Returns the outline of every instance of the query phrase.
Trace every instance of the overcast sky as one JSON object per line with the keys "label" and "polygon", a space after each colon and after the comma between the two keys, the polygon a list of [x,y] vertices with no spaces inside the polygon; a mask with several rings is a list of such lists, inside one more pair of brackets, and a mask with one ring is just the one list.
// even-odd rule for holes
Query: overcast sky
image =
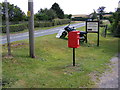
{"label": "overcast sky", "polygon": [[[59,4],[61,8],[62,10],[63,8],[64,13],[67,14],[74,14],[72,15],[79,14],[89,14],[93,12],[93,9],[97,10],[100,6],[105,6],[105,8],[106,6],[105,11],[109,12],[112,11],[114,12],[115,10],[116,7],[117,9],[119,0],[33,0],[34,2],[34,13],[37,13],[40,8],[50,8],[55,2]],[[26,13],[27,13],[28,7],[28,0],[6,0],[12,4],[16,5],[22,9],[20,10],[22,10]],[[0,2],[2,2],[5,0],[0,0]]]}

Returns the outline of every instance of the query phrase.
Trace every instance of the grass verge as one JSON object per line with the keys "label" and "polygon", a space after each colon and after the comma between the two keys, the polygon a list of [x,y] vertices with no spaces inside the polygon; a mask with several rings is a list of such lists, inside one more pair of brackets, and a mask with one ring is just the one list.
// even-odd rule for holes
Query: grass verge
{"label": "grass verge", "polygon": [[[76,65],[74,68],[72,65],[72,49],[67,47],[67,40],[63,39],[59,39],[55,38],[56,34],[50,35],[35,38],[35,52],[36,58],[34,59],[30,58],[29,55],[28,40],[24,40],[11,43],[13,57],[9,58],[5,57],[7,52],[7,48],[5,44],[2,47],[2,57],[3,55],[2,62],[3,71],[2,73],[3,83],[3,87],[5,88],[9,87],[14,88],[85,88],[83,87],[91,88],[95,84],[91,79],[89,74],[93,72],[102,73],[104,72],[107,67],[108,69],[107,63],[109,63],[111,58],[118,52],[118,38],[114,38],[110,36],[106,36],[108,37],[106,38],[100,36],[100,47],[95,46],[97,41],[96,42],[97,35],[95,34],[88,34],[88,43],[81,43],[81,47],[76,49]],[[78,29],[80,30],[84,30],[84,27],[80,28]]]}

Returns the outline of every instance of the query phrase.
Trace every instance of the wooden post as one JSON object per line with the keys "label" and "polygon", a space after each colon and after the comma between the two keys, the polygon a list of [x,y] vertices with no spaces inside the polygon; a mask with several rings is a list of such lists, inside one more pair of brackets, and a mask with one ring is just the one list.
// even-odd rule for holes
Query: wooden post
{"label": "wooden post", "polygon": [[[87,29],[87,20],[86,23],[86,31],[88,34]],[[87,38],[88,38],[87,35],[86,33],[86,35],[86,44],[88,39]]]}
{"label": "wooden post", "polygon": [[105,33],[104,37],[106,38],[107,32],[107,25],[105,25]]}
{"label": "wooden post", "polygon": [[12,55],[11,54],[10,39],[10,35],[9,26],[9,21],[8,8],[8,4],[7,0],[5,0],[5,11],[6,15],[5,13],[6,23],[6,28],[7,40],[8,52],[8,56]]}
{"label": "wooden post", "polygon": [[97,32],[98,35],[97,46],[99,46],[99,21],[98,24],[98,34]]}
{"label": "wooden post", "polygon": [[30,12],[29,21],[29,44],[30,52],[29,50],[30,56],[31,58],[35,58],[34,51],[34,17],[33,4],[33,0],[28,0],[28,11]]}

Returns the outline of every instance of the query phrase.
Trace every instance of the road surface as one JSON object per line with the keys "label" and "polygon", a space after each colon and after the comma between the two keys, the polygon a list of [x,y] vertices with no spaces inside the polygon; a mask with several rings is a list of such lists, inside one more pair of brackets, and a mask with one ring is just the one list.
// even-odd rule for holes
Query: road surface
{"label": "road surface", "polygon": [[[65,26],[60,26],[62,27],[58,27],[50,29],[44,30],[40,30],[34,31],[34,37],[37,37],[51,34],[58,33],[58,32],[60,29],[64,29]],[[11,42],[22,40],[30,38],[29,37],[29,32],[24,32],[26,33],[12,34],[10,36],[10,42]],[[84,24],[86,23],[78,23],[74,24],[71,24],[70,27],[73,27],[78,28],[86,25]],[[2,36],[2,38],[0,40],[0,44],[4,44],[8,42],[7,41],[6,36]]]}

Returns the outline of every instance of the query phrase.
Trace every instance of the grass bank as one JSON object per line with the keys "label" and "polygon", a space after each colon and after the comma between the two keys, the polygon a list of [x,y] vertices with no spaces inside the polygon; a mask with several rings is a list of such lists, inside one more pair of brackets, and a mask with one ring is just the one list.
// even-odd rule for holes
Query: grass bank
{"label": "grass bank", "polygon": [[[2,75],[3,81],[3,87],[20,88],[72,88],[93,87],[94,83],[91,79],[89,74],[93,72],[102,73],[104,72],[107,67],[108,69],[107,63],[109,63],[111,58],[118,52],[118,38],[114,38],[110,36],[106,36],[108,37],[106,38],[100,36],[100,47],[96,47],[96,39],[97,35],[95,34],[89,34],[88,37],[88,43],[81,43],[81,47],[76,49],[76,65],[74,68],[72,65],[72,49],[67,47],[67,40],[63,39],[59,39],[55,38],[56,33],[52,35],[49,35],[35,38],[35,53],[36,57],[37,58],[33,59],[27,56],[29,56],[28,40],[24,40],[15,42],[13,42],[11,46],[12,48],[12,53],[13,57],[9,58],[5,57],[6,53],[7,53],[7,49],[6,45],[2,45],[2,51],[3,59],[2,57],[3,77]],[[80,28],[78,29],[80,30],[84,30],[84,27]]]}

